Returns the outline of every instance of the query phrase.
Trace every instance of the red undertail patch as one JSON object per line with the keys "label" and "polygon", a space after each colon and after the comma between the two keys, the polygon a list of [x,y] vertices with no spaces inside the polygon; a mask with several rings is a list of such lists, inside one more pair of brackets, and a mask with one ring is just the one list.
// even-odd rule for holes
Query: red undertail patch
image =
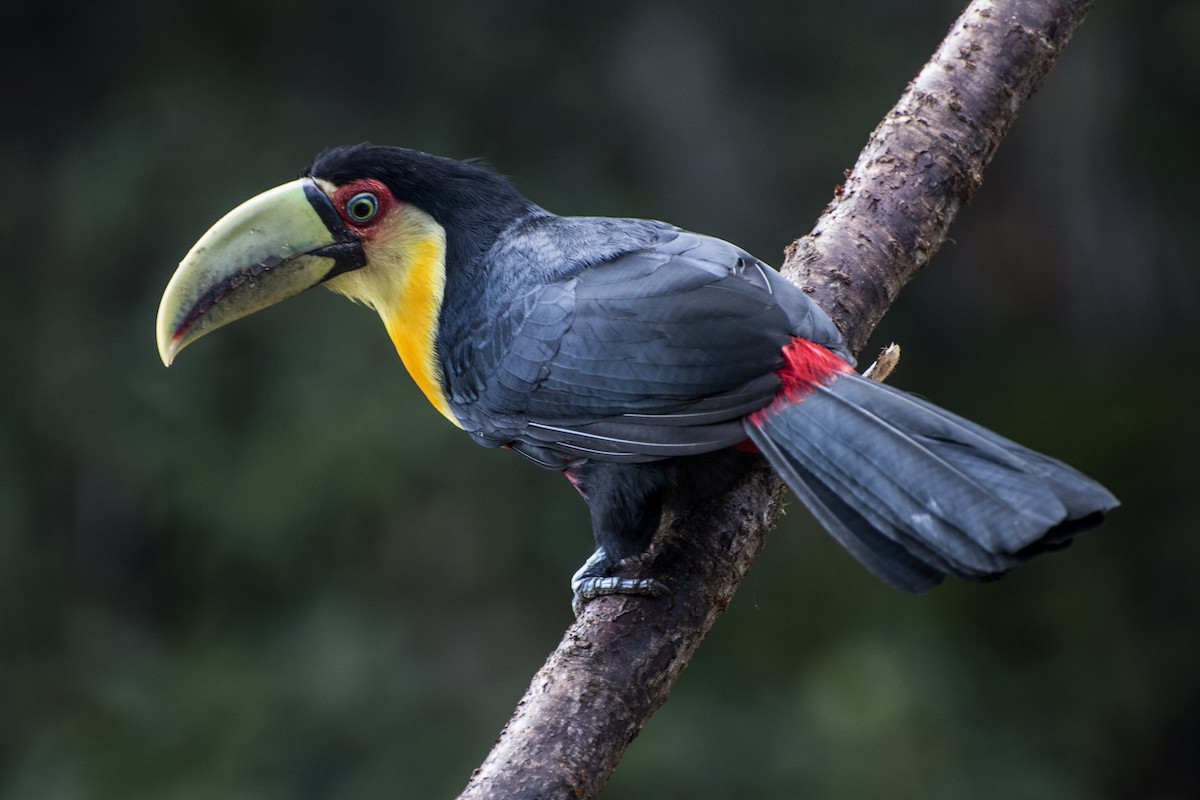
{"label": "red undertail patch", "polygon": [[827,384],[840,374],[851,372],[853,367],[828,349],[809,340],[797,337],[791,340],[783,349],[785,364],[777,373],[783,383],[772,403],[748,416],[752,424],[761,425],[765,417],[777,411],[783,406],[799,402],[819,386]]}
{"label": "red undertail patch", "polygon": [[563,474],[576,490],[582,493],[581,484],[578,477],[569,469],[562,469]]}

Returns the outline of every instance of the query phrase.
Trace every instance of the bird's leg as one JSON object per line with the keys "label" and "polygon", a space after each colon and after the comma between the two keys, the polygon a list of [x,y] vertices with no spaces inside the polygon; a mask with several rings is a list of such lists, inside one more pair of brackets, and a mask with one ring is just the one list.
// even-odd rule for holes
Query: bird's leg
{"label": "bird's leg", "polygon": [[611,558],[602,546],[595,551],[572,577],[571,586],[573,593],[572,607],[577,617],[581,614],[585,603],[599,596],[617,594],[649,596],[659,596],[667,592],[667,588],[660,582],[651,578],[630,578],[616,577],[609,574],[620,562]]}

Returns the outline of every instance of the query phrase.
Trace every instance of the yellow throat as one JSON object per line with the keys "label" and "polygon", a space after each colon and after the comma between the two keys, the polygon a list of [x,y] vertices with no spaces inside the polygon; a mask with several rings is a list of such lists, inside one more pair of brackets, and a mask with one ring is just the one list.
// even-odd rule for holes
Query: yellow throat
{"label": "yellow throat", "polygon": [[443,377],[436,350],[436,337],[445,284],[445,232],[441,225],[426,213],[412,206],[395,209],[399,221],[364,245],[368,266],[339,275],[325,283],[330,289],[373,308],[378,312],[401,359],[417,385],[438,411],[457,426],[462,427],[451,411],[444,389]]}

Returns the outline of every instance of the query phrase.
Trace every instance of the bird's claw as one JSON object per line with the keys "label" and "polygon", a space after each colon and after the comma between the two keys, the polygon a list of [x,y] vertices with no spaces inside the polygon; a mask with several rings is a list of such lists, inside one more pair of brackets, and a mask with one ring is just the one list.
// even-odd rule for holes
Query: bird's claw
{"label": "bird's claw", "polygon": [[571,586],[573,594],[572,607],[576,617],[580,616],[585,604],[596,597],[618,594],[657,597],[668,593],[667,587],[661,582],[652,578],[631,578],[610,576],[608,572],[620,563],[610,558],[603,548],[599,548],[572,577]]}

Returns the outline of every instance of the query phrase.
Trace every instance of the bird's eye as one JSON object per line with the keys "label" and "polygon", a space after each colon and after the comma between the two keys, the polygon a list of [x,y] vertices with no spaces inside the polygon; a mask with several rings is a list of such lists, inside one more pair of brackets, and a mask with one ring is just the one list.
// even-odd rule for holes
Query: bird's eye
{"label": "bird's eye", "polygon": [[364,223],[369,221],[378,213],[379,203],[377,198],[373,193],[364,192],[355,195],[348,200],[345,205],[346,213],[353,222]]}

